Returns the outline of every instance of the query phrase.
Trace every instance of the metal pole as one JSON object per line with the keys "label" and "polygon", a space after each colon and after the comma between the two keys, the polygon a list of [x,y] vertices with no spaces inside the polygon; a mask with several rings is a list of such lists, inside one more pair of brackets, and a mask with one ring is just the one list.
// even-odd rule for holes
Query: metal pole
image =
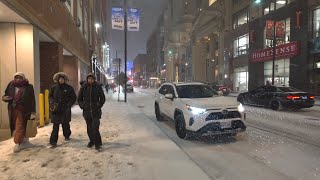
{"label": "metal pole", "polygon": [[125,95],[124,99],[125,97],[124,101],[127,102],[127,82],[126,84],[127,78],[126,80],[127,76],[127,7],[126,0],[124,0],[124,27],[125,25],[124,32],[125,34],[124,35],[125,43],[124,41],[125,45],[124,49],[125,53],[124,51],[125,55],[125,88],[124,97]]}
{"label": "metal pole", "polygon": [[121,60],[119,57],[118,62],[119,60],[118,66],[118,82],[119,84],[117,84],[118,86],[118,101],[120,101],[119,97],[120,93],[120,68],[121,63],[120,59]]}
{"label": "metal pole", "polygon": [[273,54],[272,69],[272,85],[274,85],[275,77],[275,66],[276,50],[276,22],[274,18],[273,23]]}

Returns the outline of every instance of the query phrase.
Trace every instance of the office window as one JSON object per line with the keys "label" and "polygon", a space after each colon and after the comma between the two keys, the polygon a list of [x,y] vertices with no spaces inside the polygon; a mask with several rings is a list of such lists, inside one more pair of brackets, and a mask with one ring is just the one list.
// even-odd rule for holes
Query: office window
{"label": "office window", "polygon": [[314,9],[313,18],[313,37],[315,38],[320,36],[320,8],[319,8],[315,10]]}
{"label": "office window", "polygon": [[[288,18],[288,19],[276,22],[276,46],[283,44],[289,43],[290,41],[290,18]],[[268,48],[273,47],[273,21],[270,21],[270,26],[267,30],[267,27],[265,29],[265,35],[264,33],[265,39],[265,48]],[[268,26],[268,22],[265,25]]]}
{"label": "office window", "polygon": [[273,11],[281,8],[290,3],[293,0],[271,0],[267,3],[266,4],[264,8],[264,13],[265,15],[269,13],[271,11]]}
{"label": "office window", "polygon": [[209,0],[209,6],[210,6],[215,2],[218,0]]}
{"label": "office window", "polygon": [[249,46],[249,36],[247,33],[246,35],[239,37],[235,40],[234,39],[233,52],[233,57],[239,57],[237,56],[248,54]]}
{"label": "office window", "polygon": [[235,29],[243,25],[248,23],[249,22],[249,18],[248,9],[244,9],[246,10],[240,12],[240,13],[235,14],[233,20],[233,28]]}

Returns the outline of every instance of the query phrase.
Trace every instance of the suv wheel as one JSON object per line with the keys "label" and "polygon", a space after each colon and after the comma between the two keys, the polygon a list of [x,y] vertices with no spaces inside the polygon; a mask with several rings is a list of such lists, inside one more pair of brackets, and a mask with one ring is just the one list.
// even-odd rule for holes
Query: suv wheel
{"label": "suv wheel", "polygon": [[155,113],[157,121],[162,121],[163,119],[163,118],[160,113],[160,109],[158,104],[155,104]]}
{"label": "suv wheel", "polygon": [[179,138],[184,139],[188,139],[189,137],[189,133],[187,129],[186,130],[185,120],[183,115],[178,115],[175,119],[175,126],[176,132]]}

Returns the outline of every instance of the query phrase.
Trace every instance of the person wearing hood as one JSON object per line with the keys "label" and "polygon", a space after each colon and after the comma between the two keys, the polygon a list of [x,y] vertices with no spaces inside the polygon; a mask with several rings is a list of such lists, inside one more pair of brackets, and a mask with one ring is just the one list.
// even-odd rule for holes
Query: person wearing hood
{"label": "person wearing hood", "polygon": [[89,74],[88,74],[86,83],[84,83],[79,92],[78,99],[78,103],[81,109],[83,109],[83,116],[86,121],[87,127],[87,133],[90,141],[89,142],[87,146],[89,148],[95,146],[96,150],[101,150],[102,143],[101,136],[99,131],[100,121],[102,113],[101,109],[103,106],[105,102],[105,96],[102,88],[96,81],[96,77],[91,73]]}
{"label": "person wearing hood", "polygon": [[27,121],[35,119],[36,108],[34,90],[33,85],[29,84],[28,80],[25,77],[24,73],[18,71],[14,76],[14,80],[9,83],[5,91],[5,94],[2,98],[3,101],[8,103],[9,125],[10,123],[11,136],[13,136],[14,143],[16,144],[14,147],[14,152],[19,152],[25,144],[29,143],[28,138],[26,138],[26,133]]}
{"label": "person wearing hood", "polygon": [[55,147],[57,144],[59,133],[59,128],[60,124],[62,124],[63,134],[67,142],[70,138],[71,132],[70,126],[71,116],[71,108],[76,101],[76,95],[74,90],[73,87],[66,83],[69,81],[68,77],[65,73],[61,72],[60,72],[56,74],[55,74],[53,78],[55,84],[52,86],[49,95],[50,110],[51,116],[51,121],[53,124],[53,129],[50,138],[50,144]]}

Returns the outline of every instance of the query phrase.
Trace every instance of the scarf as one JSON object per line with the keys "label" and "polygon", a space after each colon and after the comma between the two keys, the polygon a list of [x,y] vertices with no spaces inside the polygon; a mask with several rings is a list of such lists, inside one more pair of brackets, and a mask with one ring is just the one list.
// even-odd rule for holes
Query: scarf
{"label": "scarf", "polygon": [[12,83],[15,88],[18,88],[18,92],[16,94],[15,90],[14,93],[15,95],[13,96],[15,101],[18,103],[21,102],[23,94],[24,94],[26,87],[26,86],[28,83],[28,81],[27,80],[23,80],[19,82],[18,82],[14,80],[13,81]]}

